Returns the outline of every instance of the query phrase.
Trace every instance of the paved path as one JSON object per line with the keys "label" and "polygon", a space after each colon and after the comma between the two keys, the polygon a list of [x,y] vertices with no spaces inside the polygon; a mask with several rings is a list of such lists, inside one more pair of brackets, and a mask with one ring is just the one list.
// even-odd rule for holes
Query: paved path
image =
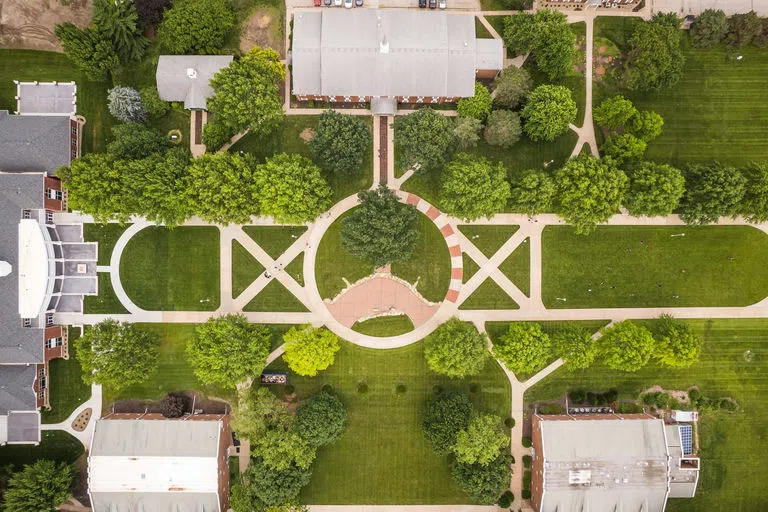
{"label": "paved path", "polygon": [[577,127],[572,124],[569,126],[578,136],[577,142],[571,155],[573,157],[579,154],[586,143],[592,154],[599,157],[598,149],[594,130],[592,110],[593,84],[593,67],[594,25],[595,11],[589,11],[581,16],[569,15],[569,22],[575,22],[584,21],[586,24],[586,66],[585,70],[586,90],[585,114],[583,123],[581,127]]}
{"label": "paved path", "polygon": [[308,505],[310,512],[495,512],[500,509],[494,505],[489,506],[475,505]]}
{"label": "paved path", "polygon": [[[87,450],[90,446],[91,441],[95,427],[96,420],[102,416],[102,386],[95,384],[91,384],[91,397],[72,412],[67,419],[59,423],[51,424],[42,424],[40,429],[44,431],[55,430],[63,430],[79,440]],[[71,427],[73,422],[81,412],[89,408],[92,410],[91,417],[87,426],[82,432],[76,431]]]}

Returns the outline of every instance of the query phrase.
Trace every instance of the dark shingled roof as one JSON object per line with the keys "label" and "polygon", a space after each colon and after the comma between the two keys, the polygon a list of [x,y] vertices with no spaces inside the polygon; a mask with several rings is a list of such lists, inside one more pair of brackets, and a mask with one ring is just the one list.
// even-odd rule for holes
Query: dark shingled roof
{"label": "dark shingled roof", "polygon": [[70,118],[63,116],[30,116],[9,115],[8,111],[0,110],[0,171],[11,172],[43,172],[52,175],[58,167],[70,164],[71,147],[70,126]]}
{"label": "dark shingled roof", "polygon": [[21,411],[36,410],[37,406],[37,402],[33,386],[35,379],[37,370],[35,365],[0,365],[0,415],[6,415],[11,411]]}

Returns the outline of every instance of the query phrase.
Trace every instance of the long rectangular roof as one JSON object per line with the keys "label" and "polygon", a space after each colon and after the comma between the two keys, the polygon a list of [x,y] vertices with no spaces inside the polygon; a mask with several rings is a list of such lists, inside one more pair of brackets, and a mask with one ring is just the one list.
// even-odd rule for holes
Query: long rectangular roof
{"label": "long rectangular roof", "polygon": [[52,176],[58,167],[71,164],[71,151],[70,118],[65,116],[27,115],[9,115],[8,111],[0,110],[0,171],[11,172],[44,172]]}
{"label": "long rectangular roof", "polygon": [[102,419],[97,422],[91,449],[91,456],[138,457],[216,457],[218,453],[218,440],[222,422],[216,421],[147,420],[121,420]]}
{"label": "long rectangular roof", "polygon": [[17,110],[20,115],[49,115],[69,117],[76,114],[76,92],[77,88],[75,82],[18,82],[17,87]]}
{"label": "long rectangular roof", "polygon": [[474,95],[476,56],[475,22],[472,14],[450,14],[443,12],[389,9],[324,9],[315,11],[298,10],[294,16],[293,57],[293,93],[300,95],[353,96],[413,96],[466,97]]}

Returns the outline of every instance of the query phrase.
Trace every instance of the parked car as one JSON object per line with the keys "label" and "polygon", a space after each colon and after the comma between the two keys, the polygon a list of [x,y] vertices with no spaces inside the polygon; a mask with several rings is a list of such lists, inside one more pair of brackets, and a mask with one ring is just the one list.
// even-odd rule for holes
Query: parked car
{"label": "parked car", "polygon": [[440,9],[446,9],[446,0],[438,0],[438,5]]}
{"label": "parked car", "polygon": [[422,8],[426,8],[427,6],[427,0],[419,0],[419,7]]}
{"label": "parked car", "polygon": [[364,1],[362,0],[355,0],[355,6],[358,7],[362,7],[364,3]]}
{"label": "parked car", "polygon": [[353,0],[344,0],[344,7],[347,8],[352,8],[353,6]]}
{"label": "parked car", "polygon": [[327,6],[331,6],[333,2],[333,0],[324,0],[324,5]]}
{"label": "parked car", "polygon": [[322,5],[322,1],[320,0],[314,0],[314,6],[318,7]]}
{"label": "parked car", "polygon": [[337,7],[341,7],[342,5],[342,0],[334,0],[334,5]]}
{"label": "parked car", "polygon": [[429,0],[429,8],[431,9],[435,9],[437,6],[437,0]]}

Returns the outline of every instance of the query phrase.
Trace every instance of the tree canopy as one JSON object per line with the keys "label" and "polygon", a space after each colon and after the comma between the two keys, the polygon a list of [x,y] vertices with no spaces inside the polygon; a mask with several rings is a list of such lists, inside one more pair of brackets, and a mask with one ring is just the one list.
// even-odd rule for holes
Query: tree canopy
{"label": "tree canopy", "polygon": [[564,167],[556,172],[555,179],[560,203],[559,214],[570,224],[574,225],[577,233],[587,234],[594,230],[597,224],[606,221],[617,212],[628,187],[628,179],[624,172],[618,169],[610,162],[597,159],[590,155],[582,155],[567,162]]}
{"label": "tree canopy", "polygon": [[146,381],[157,369],[159,349],[159,339],[155,334],[141,329],[130,323],[122,323],[110,318],[94,325],[74,341],[77,357],[81,364],[83,380],[88,384],[95,382],[115,392],[132,385]]}
{"label": "tree canopy", "polygon": [[157,31],[160,44],[164,49],[173,54],[217,54],[224,44],[226,35],[232,28],[234,24],[234,15],[225,0],[190,0],[183,2],[175,2],[172,8],[166,10]]}
{"label": "tree canopy", "polygon": [[768,164],[749,164],[742,172],[746,180],[745,193],[741,202],[739,203],[738,212],[746,218],[750,223],[760,223],[768,221]]}
{"label": "tree canopy", "polygon": [[486,334],[478,332],[474,325],[452,318],[447,322],[443,323],[425,339],[424,350],[427,363],[431,370],[452,378],[462,378],[480,373],[484,367],[488,356],[488,339]]}
{"label": "tree canopy", "polygon": [[495,78],[493,83],[495,96],[493,98],[493,105],[499,108],[514,109],[521,105],[526,96],[533,86],[533,81],[528,70],[521,67],[510,66],[501,71],[499,75]]}
{"label": "tree canopy", "polygon": [[708,48],[723,41],[728,31],[728,21],[726,15],[722,10],[706,9],[697,16],[693,22],[690,33],[693,39],[693,46],[700,48]]}
{"label": "tree canopy", "polygon": [[639,113],[633,103],[622,96],[618,95],[604,100],[594,109],[593,114],[594,120],[600,127],[609,132],[617,130],[623,127]]}
{"label": "tree canopy", "polygon": [[418,219],[419,213],[413,206],[402,203],[392,190],[382,185],[378,189],[359,192],[358,197],[360,205],[352,210],[346,218],[342,220],[342,230],[341,234],[343,247],[351,254],[367,261],[374,267],[380,267],[394,262],[407,260],[413,252],[418,236]]}
{"label": "tree canopy", "polygon": [[630,372],[636,371],[647,365],[656,345],[652,334],[647,328],[636,325],[630,321],[626,320],[604,329],[599,341],[601,353],[603,354],[603,362],[610,368]]}
{"label": "tree canopy", "polygon": [[596,343],[592,336],[586,329],[575,326],[571,326],[557,330],[552,337],[552,345],[557,356],[565,360],[565,367],[569,369],[584,369],[590,366],[593,362],[597,354],[597,348]]}
{"label": "tree canopy", "polygon": [[504,39],[507,47],[513,49],[517,54],[533,53],[538,68],[552,80],[565,76],[571,69],[575,52],[576,36],[570,28],[565,15],[559,11],[546,9],[540,9],[533,15],[522,13],[509,16],[505,19]]}
{"label": "tree canopy", "polygon": [[483,128],[483,123],[477,119],[470,117],[457,117],[453,131],[459,149],[464,150],[475,147],[480,139],[480,133]]}
{"label": "tree canopy", "polygon": [[347,414],[343,404],[338,397],[323,391],[298,406],[295,424],[296,432],[311,445],[315,447],[325,446],[334,442],[341,437],[346,425]]}
{"label": "tree canopy", "polygon": [[441,176],[441,185],[439,196],[441,210],[453,216],[462,218],[466,221],[490,216],[504,209],[510,194],[510,186],[507,180],[507,171],[500,162],[494,165],[484,158],[477,158],[465,153],[459,153],[453,161],[447,164]]}
{"label": "tree canopy", "polygon": [[658,21],[642,22],[637,24],[629,40],[630,49],[622,78],[623,83],[628,89],[645,91],[652,90],[658,91],[670,88],[676,84],[682,75],[685,59],[681,49],[681,32],[677,26]]}
{"label": "tree canopy", "polygon": [[656,323],[654,330],[657,340],[657,345],[654,356],[662,366],[673,368],[687,368],[699,360],[702,342],[701,337],[694,333],[689,324],[675,319],[668,315],[662,315]]}
{"label": "tree canopy", "polygon": [[422,427],[425,438],[431,442],[434,451],[441,454],[449,453],[457,438],[459,432],[468,428],[473,410],[472,404],[469,398],[464,394],[456,392],[448,392],[438,396],[434,401],[428,402]]}
{"label": "tree canopy", "polygon": [[760,36],[763,30],[763,26],[762,21],[754,11],[744,13],[733,14],[728,20],[727,27],[726,42],[730,45],[736,47],[740,47],[753,42]]}
{"label": "tree canopy", "polygon": [[644,162],[631,175],[629,192],[624,204],[631,215],[663,216],[670,215],[677,207],[685,192],[685,179],[680,170],[666,164],[660,164],[652,162]]}
{"label": "tree canopy", "polygon": [[300,375],[309,376],[315,376],[318,372],[326,369],[334,363],[335,354],[340,348],[338,337],[326,328],[315,328],[310,325],[306,325],[299,328],[293,326],[283,337],[286,347],[283,359],[288,365],[290,369]]}
{"label": "tree canopy", "polygon": [[100,0],[93,0],[93,23],[97,29],[106,40],[110,41],[120,61],[124,63],[140,61],[150,43],[144,35],[134,3],[130,1]]}
{"label": "tree canopy", "polygon": [[394,141],[397,157],[402,167],[416,165],[420,166],[419,170],[423,172],[440,169],[451,157],[454,138],[451,119],[436,112],[430,108],[424,108],[404,116],[396,116],[394,123]]}
{"label": "tree canopy", "polygon": [[687,224],[707,224],[717,222],[720,216],[732,216],[738,213],[739,204],[746,192],[747,181],[743,174],[734,168],[717,163],[705,164],[689,165],[685,173],[685,177],[687,185],[686,193],[681,204],[681,217]]}
{"label": "tree canopy", "polygon": [[505,148],[513,147],[519,140],[522,132],[519,115],[515,112],[507,110],[496,110],[490,113],[484,133],[484,139],[488,144]]}
{"label": "tree canopy", "polygon": [[247,224],[252,216],[259,215],[260,193],[255,180],[256,160],[249,154],[243,155],[225,152],[204,155],[194,160],[188,169],[189,185],[187,193],[192,208],[197,215],[208,222],[220,224]]}
{"label": "tree canopy", "polygon": [[145,158],[151,155],[164,152],[170,148],[170,143],[166,137],[158,131],[141,124],[131,123],[129,124],[123,124],[112,127],[112,141],[107,145],[106,152],[116,159],[133,160],[137,160]]}
{"label": "tree canopy", "polygon": [[644,156],[647,146],[646,142],[629,133],[611,135],[605,141],[601,149],[603,156],[612,158],[618,164],[622,164],[628,161],[639,160]]}
{"label": "tree canopy", "polygon": [[512,322],[505,334],[501,335],[493,347],[493,356],[502,361],[509,370],[517,374],[530,374],[540,369],[548,364],[552,356],[552,347],[550,339],[538,323],[518,322]]}
{"label": "tree canopy", "polygon": [[141,99],[140,93],[133,88],[121,86],[116,86],[109,90],[107,98],[109,112],[117,119],[126,123],[141,123],[147,121],[147,114]]}
{"label": "tree canopy", "polygon": [[186,353],[197,377],[202,383],[232,388],[249,377],[257,376],[265,366],[269,353],[271,333],[266,326],[259,324],[251,324],[243,314],[229,314],[210,319],[196,327],[195,334],[187,344]]}
{"label": "tree canopy", "polygon": [[70,208],[92,215],[96,222],[104,223],[113,218],[126,222],[130,216],[130,207],[126,205],[128,199],[123,194],[125,188],[124,181],[119,169],[115,165],[115,160],[109,155],[98,153],[89,153],[80,158],[73,160],[70,166],[62,166],[57,169],[56,174],[60,179],[69,192],[68,204]]}
{"label": "tree canopy", "polygon": [[330,207],[332,192],[318,167],[309,159],[301,155],[281,153],[266,159],[265,163],[258,165],[254,173],[254,185],[258,193],[261,214],[273,217],[277,222],[297,224],[313,220],[321,213]]}
{"label": "tree canopy", "polygon": [[[293,500],[297,499],[302,488],[310,483],[312,472],[311,468],[302,468],[295,465],[290,465],[285,469],[278,471],[268,466],[262,458],[252,458],[244,475],[244,480],[249,483],[240,485],[247,486],[245,490],[269,507],[283,505]],[[252,500],[248,508],[238,512],[254,512]]]}
{"label": "tree canopy", "polygon": [[477,119],[482,122],[486,120],[491,111],[492,105],[492,100],[489,90],[482,84],[476,81],[475,86],[474,96],[460,99],[457,104],[457,109],[459,116],[466,117],[471,117]]}
{"label": "tree canopy", "polygon": [[286,431],[292,429],[294,417],[290,410],[266,387],[250,387],[240,397],[237,406],[233,409],[232,428],[238,433],[238,437],[250,440],[253,446],[265,439],[268,431],[273,430]]}
{"label": "tree canopy", "polygon": [[662,129],[664,122],[662,116],[653,111],[640,111],[629,121],[628,132],[646,142],[649,142],[657,137],[662,133]]}
{"label": "tree canopy", "polygon": [[497,501],[503,492],[509,488],[512,471],[511,467],[513,460],[509,454],[503,452],[487,465],[459,463],[454,464],[452,468],[452,474],[459,485],[470,498],[481,504],[491,504]]}
{"label": "tree canopy", "polygon": [[81,29],[72,23],[68,22],[61,24],[57,24],[55,28],[55,34],[61,43],[65,54],[80,71],[84,73],[89,80],[98,81],[104,80],[109,72],[119,65],[119,59],[110,41],[104,38],[95,27],[88,27]]}
{"label": "tree canopy", "polygon": [[458,432],[455,443],[452,449],[456,457],[457,462],[467,464],[477,464],[481,466],[487,466],[498,458],[502,449],[509,446],[510,437],[504,430],[501,418],[492,414],[478,414],[472,418],[468,427]]}
{"label": "tree canopy", "polygon": [[323,170],[343,174],[351,174],[356,172],[361,168],[364,158],[371,146],[372,140],[371,132],[367,124],[358,116],[343,114],[328,110],[320,115],[315,133],[310,143],[314,159]]}
{"label": "tree canopy", "polygon": [[236,133],[247,130],[256,136],[262,136],[272,133],[282,122],[284,115],[282,103],[279,93],[279,83],[285,79],[285,67],[280,61],[280,54],[271,48],[254,47],[241,58],[233,61],[230,65],[216,73],[210,82],[215,94],[206,100],[208,109],[215,114],[216,123],[224,124]]}
{"label": "tree canopy", "polygon": [[540,85],[529,94],[527,102],[521,113],[524,123],[523,127],[526,134],[534,141],[551,141],[568,131],[570,123],[575,121],[577,113],[577,107],[569,89],[563,86],[547,85]]}
{"label": "tree canopy", "polygon": [[41,459],[30,465],[25,465],[22,470],[12,474],[2,497],[3,510],[7,512],[29,512],[34,511],[45,512],[58,510],[59,506],[67,502],[71,497],[71,489],[73,482],[73,471],[71,466],[63,462],[55,462],[51,460]]}
{"label": "tree canopy", "polygon": [[552,211],[554,201],[556,193],[556,186],[551,176],[545,172],[533,169],[524,171],[519,174],[512,180],[509,203],[515,211],[533,216],[547,212]]}

